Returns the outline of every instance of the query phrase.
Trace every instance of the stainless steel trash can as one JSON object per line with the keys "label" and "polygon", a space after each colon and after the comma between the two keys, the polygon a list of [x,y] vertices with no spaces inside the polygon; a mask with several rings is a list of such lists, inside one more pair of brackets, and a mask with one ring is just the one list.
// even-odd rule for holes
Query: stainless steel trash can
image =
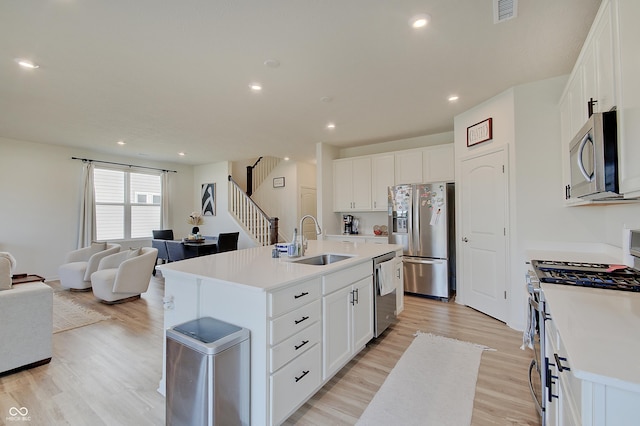
{"label": "stainless steel trash can", "polygon": [[191,425],[250,425],[250,334],[249,330],[209,317],[204,317],[172,327],[166,331],[166,424],[174,426]]}

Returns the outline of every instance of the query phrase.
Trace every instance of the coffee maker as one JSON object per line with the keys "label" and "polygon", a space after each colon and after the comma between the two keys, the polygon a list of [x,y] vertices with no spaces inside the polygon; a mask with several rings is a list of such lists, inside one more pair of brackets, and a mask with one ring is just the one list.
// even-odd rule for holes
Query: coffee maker
{"label": "coffee maker", "polygon": [[351,215],[343,215],[343,234],[352,234],[354,217]]}

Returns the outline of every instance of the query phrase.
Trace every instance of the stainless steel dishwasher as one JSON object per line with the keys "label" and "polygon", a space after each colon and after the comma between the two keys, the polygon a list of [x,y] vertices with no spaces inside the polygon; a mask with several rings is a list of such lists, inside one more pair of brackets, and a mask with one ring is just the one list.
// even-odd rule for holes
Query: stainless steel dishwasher
{"label": "stainless steel dishwasher", "polygon": [[400,274],[399,269],[394,267],[395,252],[391,252],[384,255],[373,258],[374,270],[374,276],[373,280],[374,290],[374,337],[378,337],[384,331],[393,323],[396,321],[396,300],[397,290],[396,279],[400,279],[399,274],[396,278],[396,272]]}

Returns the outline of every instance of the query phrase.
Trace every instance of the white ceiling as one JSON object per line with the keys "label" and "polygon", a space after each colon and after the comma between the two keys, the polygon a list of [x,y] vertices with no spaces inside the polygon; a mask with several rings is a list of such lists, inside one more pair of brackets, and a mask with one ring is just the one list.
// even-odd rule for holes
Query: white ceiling
{"label": "white ceiling", "polygon": [[[454,130],[452,117],[514,85],[570,73],[601,0],[519,0],[517,18],[494,25],[492,0],[40,0],[1,0],[0,5],[0,136],[20,140],[71,146],[133,157],[190,164],[249,159],[262,155],[289,156],[297,161],[313,159],[317,141],[342,147],[363,145]],[[428,12],[433,19],[427,27],[416,31],[409,26],[411,16]],[[27,58],[41,66],[34,71],[18,67],[16,58]],[[252,93],[248,86],[257,81],[264,87],[261,93]],[[268,58],[280,61],[276,69],[263,64]],[[447,99],[453,93],[461,98],[450,104]],[[327,122],[335,122],[336,130],[326,130]]]}

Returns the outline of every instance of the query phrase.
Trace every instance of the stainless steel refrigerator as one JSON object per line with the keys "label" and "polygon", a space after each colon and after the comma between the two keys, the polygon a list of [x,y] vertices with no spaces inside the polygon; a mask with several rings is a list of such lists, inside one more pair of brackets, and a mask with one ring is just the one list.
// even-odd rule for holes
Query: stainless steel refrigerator
{"label": "stainless steel refrigerator", "polygon": [[455,246],[454,183],[441,182],[425,184],[406,184],[389,187],[389,204],[388,217],[389,243],[403,245],[404,291],[408,293],[449,300],[455,293]]}

